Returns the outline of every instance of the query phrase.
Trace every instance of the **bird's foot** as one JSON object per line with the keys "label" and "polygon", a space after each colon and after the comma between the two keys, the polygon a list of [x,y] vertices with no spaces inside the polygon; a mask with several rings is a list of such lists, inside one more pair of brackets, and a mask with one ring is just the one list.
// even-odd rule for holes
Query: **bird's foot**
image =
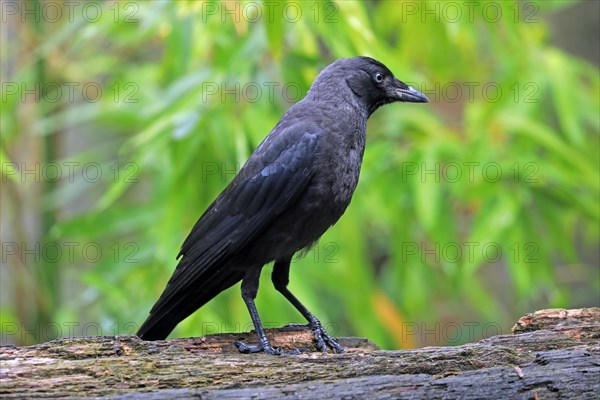
{"label": "bird's foot", "polygon": [[264,344],[253,345],[249,345],[241,341],[237,341],[234,343],[240,352],[245,354],[263,352],[270,355],[280,355],[284,354],[293,355],[298,355],[302,352],[298,349],[293,350],[284,352],[281,348],[273,348],[270,344],[262,345]]}
{"label": "bird's foot", "polygon": [[328,347],[335,351],[336,353],[340,353],[344,352],[344,348],[340,346],[336,339],[329,335],[322,326],[320,322],[316,318],[307,325],[312,329],[316,342],[317,348],[322,352],[327,352]]}
{"label": "bird's foot", "polygon": [[280,355],[283,353],[281,349],[272,347],[269,343],[265,344],[251,345],[245,343],[241,341],[237,341],[234,343],[238,348],[239,352],[244,354],[253,353],[263,352],[270,355]]}

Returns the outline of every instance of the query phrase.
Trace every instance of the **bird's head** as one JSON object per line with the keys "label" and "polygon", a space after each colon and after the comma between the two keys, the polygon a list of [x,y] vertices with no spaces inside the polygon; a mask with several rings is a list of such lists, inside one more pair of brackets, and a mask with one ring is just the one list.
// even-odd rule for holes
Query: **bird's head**
{"label": "bird's head", "polygon": [[395,102],[429,102],[428,98],[423,93],[399,80],[393,74],[384,64],[372,58],[360,56],[352,58],[340,59],[331,64],[320,73],[310,91],[321,91],[320,97],[326,95],[330,99],[345,92],[340,86],[347,86],[351,91],[359,104],[365,107],[369,115],[383,105]]}

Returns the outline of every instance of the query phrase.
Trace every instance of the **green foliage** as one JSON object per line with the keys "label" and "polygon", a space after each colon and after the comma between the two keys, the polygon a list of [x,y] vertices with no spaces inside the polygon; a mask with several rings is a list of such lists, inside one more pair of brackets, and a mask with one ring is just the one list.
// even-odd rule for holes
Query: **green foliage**
{"label": "green foliage", "polygon": [[[366,54],[382,61],[399,77],[431,96],[429,105],[395,104],[378,111],[369,122],[367,146],[360,183],[348,212],[305,257],[293,262],[291,288],[336,335],[365,335],[385,347],[459,343],[507,330],[516,317],[537,307],[568,307],[598,302],[598,270],[584,261],[585,250],[598,247],[600,175],[598,171],[599,81],[598,69],[550,45],[546,15],[566,5],[558,2],[526,2],[525,8],[516,8],[516,2],[493,2],[502,17],[495,21],[481,11],[486,3],[454,20],[441,3],[381,1],[226,3],[144,1],[102,4],[102,17],[91,23],[76,11],[72,22],[65,16],[56,22],[12,21],[21,41],[5,50],[15,70],[2,81],[49,88],[36,103],[21,85],[9,95],[3,87],[1,160],[3,165],[3,223],[14,227],[14,242],[79,243],[72,260],[63,255],[59,261],[8,258],[8,285],[3,281],[2,323],[96,321],[105,331],[133,332],[133,325],[141,323],[172,272],[179,247],[196,220],[292,103],[301,98],[320,69],[337,58]],[[187,336],[252,327],[236,286],[181,323],[173,335]],[[8,166],[22,162],[77,163],[74,180],[42,185],[12,173]],[[267,326],[304,321],[271,286],[266,267],[257,303]],[[96,83],[103,93],[92,101],[80,95],[70,101],[64,83]],[[103,175],[96,183],[84,174],[85,163],[96,163]],[[38,235],[26,231],[25,218],[39,220]],[[91,243],[102,250],[100,258],[80,250]],[[64,89],[57,102],[53,100],[52,82]],[[26,156],[27,143],[37,143]]]}

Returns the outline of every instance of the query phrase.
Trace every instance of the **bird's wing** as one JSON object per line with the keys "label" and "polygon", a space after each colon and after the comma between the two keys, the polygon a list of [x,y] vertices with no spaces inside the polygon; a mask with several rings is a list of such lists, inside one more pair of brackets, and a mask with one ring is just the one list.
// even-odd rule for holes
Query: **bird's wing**
{"label": "bird's wing", "polygon": [[183,244],[179,254],[182,258],[160,299],[154,306],[150,313],[170,303],[170,299],[177,296],[200,279],[204,279],[213,275],[213,270],[222,266],[260,233],[272,220],[283,212],[296,200],[306,187],[312,176],[312,169],[318,134],[291,128],[281,131],[275,140],[265,140],[230,184],[205,212],[196,224]]}

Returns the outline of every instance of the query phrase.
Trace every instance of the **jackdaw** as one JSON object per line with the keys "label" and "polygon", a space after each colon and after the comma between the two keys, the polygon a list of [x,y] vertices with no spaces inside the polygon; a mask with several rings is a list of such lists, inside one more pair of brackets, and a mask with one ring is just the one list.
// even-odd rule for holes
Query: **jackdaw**
{"label": "jackdaw", "polygon": [[317,348],[325,352],[328,346],[338,353],[344,349],[325,331],[320,321],[287,289],[290,263],[294,254],[311,246],[342,216],[349,204],[358,181],[365,146],[367,118],[381,106],[393,102],[428,102],[427,96],[397,79],[388,68],[379,61],[365,56],[336,60],[320,72],[305,97],[290,108],[254,152],[231,182],[206,210],[191,230],[178,255],[179,262],[165,289],[137,334],[144,340],[164,340],[177,324],[226,289],[241,281],[242,297],[248,309],[259,339],[258,346],[235,342],[242,353],[261,352],[278,355],[282,350],[273,348],[266,336],[254,300],[257,294],[260,274],[264,265],[274,261],[272,280],[275,287],[306,319],[315,336]]}

